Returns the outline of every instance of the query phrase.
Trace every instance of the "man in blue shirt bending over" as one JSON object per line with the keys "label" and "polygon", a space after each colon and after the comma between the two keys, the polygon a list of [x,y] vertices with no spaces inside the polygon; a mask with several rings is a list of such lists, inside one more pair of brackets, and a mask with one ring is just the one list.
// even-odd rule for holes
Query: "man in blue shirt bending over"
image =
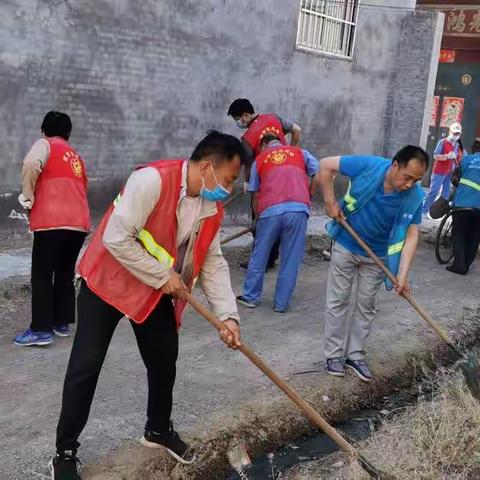
{"label": "man in blue shirt bending over", "polygon": [[[427,170],[429,161],[428,154],[419,147],[409,145],[400,150],[392,160],[373,156],[352,156],[322,158],[316,180],[322,187],[327,214],[334,219],[345,218],[376,255],[382,258],[398,279],[396,290],[399,295],[408,290],[408,273],[416,250],[418,239],[418,224],[421,223],[424,194],[418,182]],[[345,376],[345,367],[352,370],[361,379],[367,382],[372,380],[372,374],[365,360],[365,345],[375,314],[375,297],[385,276],[353,238],[339,223],[332,221],[327,225],[327,229],[334,242],[328,276],[325,322],[325,343],[324,350],[327,373],[336,376]],[[334,197],[333,178],[337,172],[350,178],[349,190],[339,205]],[[347,320],[347,313],[354,280],[358,278],[358,287],[350,329]]]}

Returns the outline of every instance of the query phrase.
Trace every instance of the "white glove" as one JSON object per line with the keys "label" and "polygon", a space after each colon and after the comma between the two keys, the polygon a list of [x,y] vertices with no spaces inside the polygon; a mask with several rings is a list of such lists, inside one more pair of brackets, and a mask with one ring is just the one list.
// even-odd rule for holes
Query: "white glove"
{"label": "white glove", "polygon": [[454,160],[458,157],[457,156],[454,151],[452,151],[447,154],[447,158],[450,160]]}
{"label": "white glove", "polygon": [[243,184],[243,188],[244,194],[247,193],[248,189],[247,191],[249,183],[244,181]]}
{"label": "white glove", "polygon": [[26,198],[23,193],[21,193],[18,198],[18,200],[21,205],[24,209],[30,210],[32,207],[32,202],[31,200]]}

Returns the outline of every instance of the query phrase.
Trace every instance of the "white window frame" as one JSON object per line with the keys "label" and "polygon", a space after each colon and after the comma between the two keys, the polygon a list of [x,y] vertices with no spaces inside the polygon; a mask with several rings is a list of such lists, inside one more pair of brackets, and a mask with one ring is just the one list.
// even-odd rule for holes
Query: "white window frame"
{"label": "white window frame", "polygon": [[322,55],[345,59],[352,59],[354,51],[360,0],[300,0],[296,41],[296,49]]}

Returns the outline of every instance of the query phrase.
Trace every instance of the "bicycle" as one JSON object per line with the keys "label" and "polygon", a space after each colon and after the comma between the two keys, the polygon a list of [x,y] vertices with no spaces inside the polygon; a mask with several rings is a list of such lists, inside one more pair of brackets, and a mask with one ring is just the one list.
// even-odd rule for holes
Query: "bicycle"
{"label": "bicycle", "polygon": [[438,262],[443,265],[449,263],[454,257],[452,234],[452,216],[455,209],[449,206],[449,210],[443,217],[437,231],[435,241],[435,255]]}
{"label": "bicycle", "polygon": [[453,218],[453,213],[458,211],[471,210],[470,208],[455,208],[451,202],[453,195],[449,199],[445,208],[448,209],[444,215],[437,230],[435,241],[435,255],[438,262],[443,265],[448,263],[452,260],[454,256],[452,232]]}

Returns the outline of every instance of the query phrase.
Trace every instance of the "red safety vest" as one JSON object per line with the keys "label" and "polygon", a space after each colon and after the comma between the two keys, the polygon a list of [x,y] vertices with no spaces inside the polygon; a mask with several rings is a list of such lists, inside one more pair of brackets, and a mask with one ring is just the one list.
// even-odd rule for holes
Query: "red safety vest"
{"label": "red safety vest", "polygon": [[293,146],[277,146],[264,150],[256,159],[256,166],[260,181],[260,187],[257,193],[258,213],[260,214],[267,208],[274,205],[287,202],[296,202],[303,203],[310,207],[311,200],[309,189],[309,184],[303,152],[300,148]]}
{"label": "red safety vest", "polygon": [[281,143],[285,145],[286,141],[281,122],[275,114],[260,114],[251,122],[247,130],[242,137],[249,144],[253,151],[256,158],[261,152],[260,144],[263,137],[268,134],[272,134],[278,137]]}
{"label": "red safety vest", "polygon": [[[458,158],[454,161],[450,160],[444,161],[435,161],[432,173],[440,175],[448,175],[452,172],[453,164],[458,165],[460,164],[463,155],[463,151],[458,146]],[[443,145],[442,154],[446,155],[455,150],[455,145],[452,145],[447,139],[443,139]]]}
{"label": "red safety vest", "polygon": [[[78,271],[92,291],[103,300],[137,323],[141,323],[145,321],[161,299],[163,293],[159,290],[144,284],[119,263],[104,246],[103,237],[106,226],[117,203],[122,201],[120,194],[104,216],[78,266]],[[165,263],[171,268],[175,266],[176,256],[177,217],[176,213],[180,195],[183,164],[185,160],[161,160],[137,168],[154,167],[161,175],[161,194],[156,206],[148,218],[143,229],[138,235],[138,240],[148,252],[160,262]],[[205,260],[211,243],[219,230],[223,217],[223,206],[217,202],[217,213],[203,220],[194,244],[192,276],[185,282],[190,289],[198,276]],[[180,327],[182,314],[186,304],[180,300],[175,300],[175,314],[178,328]]]}
{"label": "red safety vest", "polygon": [[90,227],[90,216],[87,195],[87,179],[84,162],[67,141],[59,137],[46,138],[50,146],[50,154],[44,168],[38,178],[35,188],[35,194],[34,203],[29,216],[30,231],[52,229],[59,227],[71,227],[88,231]]}

